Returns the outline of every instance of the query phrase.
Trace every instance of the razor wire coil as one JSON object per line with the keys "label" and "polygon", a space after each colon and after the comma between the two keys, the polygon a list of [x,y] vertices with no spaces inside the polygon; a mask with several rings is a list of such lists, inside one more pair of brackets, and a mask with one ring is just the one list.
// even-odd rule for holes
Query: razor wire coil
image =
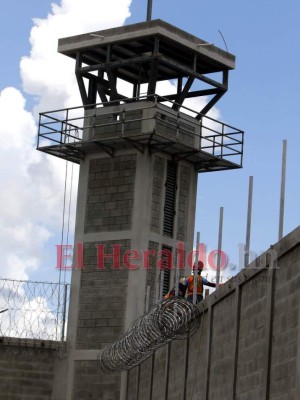
{"label": "razor wire coil", "polygon": [[99,364],[103,372],[107,373],[125,370],[128,370],[138,365],[152,355],[155,350],[171,341],[175,339],[185,339],[194,334],[199,327],[201,316],[200,312],[196,306],[184,299],[175,298],[164,300],[156,305],[151,311],[137,319],[129,330],[120,339],[104,349],[99,355]]}
{"label": "razor wire coil", "polygon": [[[65,313],[69,299],[69,284],[65,284],[4,279],[0,279],[0,310],[4,311],[0,315],[0,336],[7,337],[23,338],[45,340],[61,340],[63,327],[66,317]],[[65,290],[67,295],[65,296]],[[66,300],[67,304],[64,304]]]}

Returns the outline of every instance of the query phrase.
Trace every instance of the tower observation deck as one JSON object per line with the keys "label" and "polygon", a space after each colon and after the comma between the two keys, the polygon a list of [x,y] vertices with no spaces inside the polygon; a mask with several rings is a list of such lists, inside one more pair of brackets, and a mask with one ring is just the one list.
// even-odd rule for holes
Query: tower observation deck
{"label": "tower observation deck", "polygon": [[[153,20],[136,24],[59,39],[58,51],[76,61],[75,71],[83,105],[79,107],[40,113],[40,118],[37,149],[45,152],[78,163],[85,158],[86,154],[96,152],[100,149],[113,158],[118,149],[133,147],[142,152],[148,147],[150,154],[162,151],[170,155],[174,161],[185,160],[193,164],[197,172],[203,172],[238,168],[242,167],[243,145],[243,131],[211,118],[206,115],[228,89],[228,71],[235,68],[235,56],[214,46],[161,20]],[[200,102],[193,102],[199,109],[192,109],[183,105],[184,101],[192,98],[201,98]],[[165,85],[164,81],[172,82]]]}

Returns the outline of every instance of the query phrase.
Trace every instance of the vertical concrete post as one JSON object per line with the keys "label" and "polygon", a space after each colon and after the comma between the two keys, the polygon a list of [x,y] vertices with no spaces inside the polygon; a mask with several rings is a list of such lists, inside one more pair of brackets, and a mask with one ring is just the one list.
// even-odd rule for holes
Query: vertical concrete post
{"label": "vertical concrete post", "polygon": [[147,9],[147,21],[150,21],[152,18],[152,6],[153,0],[148,0]]}
{"label": "vertical concrete post", "polygon": [[284,214],[285,192],[286,171],[286,167],[287,147],[287,140],[283,140],[282,159],[281,183],[280,203],[279,222],[279,227],[278,240],[281,240],[283,236]]}
{"label": "vertical concrete post", "polygon": [[217,264],[216,284],[217,289],[219,287],[220,279],[220,264],[221,260],[222,242],[223,224],[223,214],[224,208],[222,207],[220,207],[219,226],[218,245]]}
{"label": "vertical concrete post", "polygon": [[249,176],[249,184],[248,201],[247,218],[246,237],[245,251],[244,264],[245,267],[249,264],[250,248],[251,225],[252,207],[253,187],[253,176]]}
{"label": "vertical concrete post", "polygon": [[200,237],[200,232],[197,232],[196,241],[196,247],[195,260],[194,277],[193,296],[193,304],[196,304],[197,296],[197,284],[198,272],[198,268],[199,252],[198,254],[199,249]]}

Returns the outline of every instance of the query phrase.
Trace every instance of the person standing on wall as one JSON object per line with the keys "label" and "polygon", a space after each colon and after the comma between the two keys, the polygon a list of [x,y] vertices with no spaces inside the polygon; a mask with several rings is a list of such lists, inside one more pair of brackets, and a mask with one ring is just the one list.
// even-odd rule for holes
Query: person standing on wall
{"label": "person standing on wall", "polygon": [[[197,296],[196,299],[196,303],[198,303],[203,300],[203,286],[205,285],[211,287],[216,287],[216,283],[210,282],[204,277],[201,276],[202,271],[204,266],[202,261],[198,261],[198,266],[194,265],[193,268],[195,274],[197,269],[197,288],[196,292]],[[186,277],[185,285],[187,288],[187,300],[192,303],[193,301],[194,279],[194,275],[190,275],[187,279]]]}

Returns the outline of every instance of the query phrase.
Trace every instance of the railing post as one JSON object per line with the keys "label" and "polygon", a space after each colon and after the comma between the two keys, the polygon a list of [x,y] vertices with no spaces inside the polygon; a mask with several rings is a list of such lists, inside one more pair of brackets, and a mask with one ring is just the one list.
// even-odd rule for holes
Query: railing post
{"label": "railing post", "polygon": [[241,132],[242,136],[242,140],[240,154],[240,164],[242,167],[243,163],[243,155],[244,139],[244,133],[243,131]]}
{"label": "railing post", "polygon": [[223,154],[224,142],[224,125],[222,122],[222,133],[221,148],[221,158],[223,158]]}
{"label": "railing post", "polygon": [[41,112],[39,115],[39,120],[38,131],[37,144],[37,148],[39,148],[39,143],[41,128],[40,130],[41,126]]}
{"label": "railing post", "polygon": [[203,139],[202,134],[202,130],[203,126],[202,121],[202,117],[199,121],[200,128],[199,131],[199,136],[200,134],[199,139],[199,150],[201,150],[202,146],[202,137]]}
{"label": "railing post", "polygon": [[67,296],[67,289],[68,285],[66,284],[64,284],[64,295],[63,310],[62,327],[61,337],[61,341],[64,341],[65,321],[66,323],[66,314]]}
{"label": "railing post", "polygon": [[65,129],[65,139],[64,143],[70,143],[71,129],[71,125],[69,129],[68,129],[69,109],[67,109],[66,112]]}
{"label": "railing post", "polygon": [[61,121],[60,137],[60,144],[63,144],[64,143],[63,140],[64,123],[65,122]]}

